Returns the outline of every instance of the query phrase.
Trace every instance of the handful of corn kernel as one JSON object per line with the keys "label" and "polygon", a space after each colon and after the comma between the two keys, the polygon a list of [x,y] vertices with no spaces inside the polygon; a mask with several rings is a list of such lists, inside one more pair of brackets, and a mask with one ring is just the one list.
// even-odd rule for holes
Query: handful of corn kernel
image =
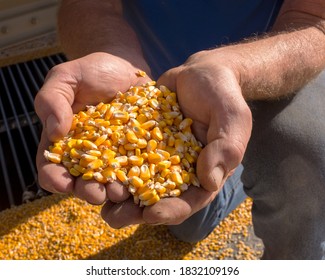
{"label": "handful of corn kernel", "polygon": [[102,102],[95,106],[87,106],[85,110],[74,115],[70,131],[67,136],[52,145],[44,153],[45,158],[51,162],[63,164],[73,176],[81,176],[85,180],[96,180],[101,183],[113,182],[117,179],[125,185],[133,196],[135,203],[144,206],[152,205],[165,197],[179,196],[183,191],[187,190],[189,185],[200,186],[195,173],[195,165],[198,155],[202,148],[202,144],[195,138],[191,131],[192,119],[183,117],[178,104],[176,94],[164,86],[156,87],[156,82],[152,81],[140,86],[132,86],[124,93],[118,92],[115,99],[107,104]]}

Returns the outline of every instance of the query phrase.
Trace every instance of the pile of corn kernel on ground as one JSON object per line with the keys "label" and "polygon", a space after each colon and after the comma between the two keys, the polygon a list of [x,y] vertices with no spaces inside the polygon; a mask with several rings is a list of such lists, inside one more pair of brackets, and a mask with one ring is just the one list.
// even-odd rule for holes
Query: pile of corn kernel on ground
{"label": "pile of corn kernel on ground", "polygon": [[251,216],[250,211],[252,202],[249,198],[236,209],[204,240],[195,244],[186,243],[176,240],[169,232],[166,226],[135,225],[120,229],[112,229],[100,217],[100,206],[94,206],[72,196],[53,194],[19,206],[0,212],[0,260],[35,260],[39,259],[54,260],[80,260],[85,259],[92,260],[96,259],[107,260],[196,260],[223,259],[236,259],[240,260],[259,259],[262,253],[263,247],[261,243],[255,240],[251,240]]}

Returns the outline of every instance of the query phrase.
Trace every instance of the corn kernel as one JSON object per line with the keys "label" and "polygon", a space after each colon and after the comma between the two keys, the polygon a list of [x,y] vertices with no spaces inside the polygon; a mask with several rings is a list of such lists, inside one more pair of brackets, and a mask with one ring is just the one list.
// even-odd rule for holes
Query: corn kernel
{"label": "corn kernel", "polygon": [[140,174],[140,170],[139,166],[135,166],[131,167],[127,175],[129,179],[130,178],[134,176],[137,176],[137,178]]}
{"label": "corn kernel", "polygon": [[132,185],[137,188],[141,188],[143,185],[143,180],[140,178],[136,176],[134,176],[129,179],[129,180]]}
{"label": "corn kernel", "polygon": [[138,156],[130,156],[128,159],[128,160],[130,163],[130,164],[138,166],[141,166],[143,163],[144,159],[142,157]]}
{"label": "corn kernel", "polygon": [[62,155],[54,153],[48,152],[49,151],[44,151],[44,156],[47,160],[52,162],[55,163],[60,163],[62,158]]}
{"label": "corn kernel", "polygon": [[161,131],[159,127],[155,127],[152,131],[151,134],[152,138],[158,141],[162,141],[163,140],[163,136]]}
{"label": "corn kernel", "polygon": [[140,178],[144,181],[145,181],[149,180],[151,176],[150,171],[148,165],[142,165],[140,168]]}
{"label": "corn kernel", "polygon": [[70,172],[71,175],[78,177],[81,173],[79,172],[74,168],[70,168],[69,172]]}
{"label": "corn kernel", "polygon": [[129,184],[128,183],[128,178],[124,171],[120,170],[117,170],[116,173],[116,177],[125,185]]}

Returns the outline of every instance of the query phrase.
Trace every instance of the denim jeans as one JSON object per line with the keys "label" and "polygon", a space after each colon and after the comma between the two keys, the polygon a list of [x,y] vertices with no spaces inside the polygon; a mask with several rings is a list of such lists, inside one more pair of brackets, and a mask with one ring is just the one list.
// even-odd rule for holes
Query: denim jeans
{"label": "denim jeans", "polygon": [[319,77],[311,82],[292,97],[278,101],[254,102],[250,104],[253,116],[253,131],[242,165],[238,167],[234,175],[229,178],[221,192],[210,205],[195,214],[179,226],[170,226],[171,232],[179,239],[191,242],[200,240],[206,237],[223,218],[245,198],[245,193],[253,199],[252,215],[255,234],[262,239],[265,248],[263,259],[325,259],[325,70]]}

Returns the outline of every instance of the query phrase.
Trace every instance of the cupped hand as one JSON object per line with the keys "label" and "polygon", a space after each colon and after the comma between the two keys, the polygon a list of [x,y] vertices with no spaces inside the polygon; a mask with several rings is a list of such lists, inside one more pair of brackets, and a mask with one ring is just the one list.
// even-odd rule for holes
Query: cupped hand
{"label": "cupped hand", "polygon": [[179,67],[167,71],[157,82],[163,84],[177,92],[178,100],[184,115],[193,119],[193,130],[195,135],[205,146],[198,158],[196,170],[201,186],[210,191],[219,191],[225,182],[242,160],[251,134],[252,126],[252,119],[251,112],[246,102],[243,97],[240,85],[240,74],[237,69],[242,69],[237,67],[236,57],[231,52],[227,53],[227,48],[220,50],[214,50],[198,52],[190,57],[187,62]]}
{"label": "cupped hand", "polygon": [[[94,204],[101,204],[109,197],[106,186],[95,181],[84,181],[80,178],[76,178],[70,175],[66,168],[61,165],[48,162],[43,155],[44,150],[48,149],[51,141],[55,141],[67,134],[71,126],[73,114],[85,108],[86,105],[96,104],[102,101],[107,102],[113,99],[118,91],[125,91],[132,85],[142,84],[149,80],[149,77],[143,78],[136,75],[138,69],[123,59],[104,53],[95,53],[84,57],[57,65],[50,70],[42,87],[35,98],[35,109],[43,125],[43,130],[36,160],[37,164],[39,182],[42,187],[50,192],[71,193]],[[113,184],[111,189],[113,199],[121,200],[127,198],[128,194],[124,187],[119,184]]]}

